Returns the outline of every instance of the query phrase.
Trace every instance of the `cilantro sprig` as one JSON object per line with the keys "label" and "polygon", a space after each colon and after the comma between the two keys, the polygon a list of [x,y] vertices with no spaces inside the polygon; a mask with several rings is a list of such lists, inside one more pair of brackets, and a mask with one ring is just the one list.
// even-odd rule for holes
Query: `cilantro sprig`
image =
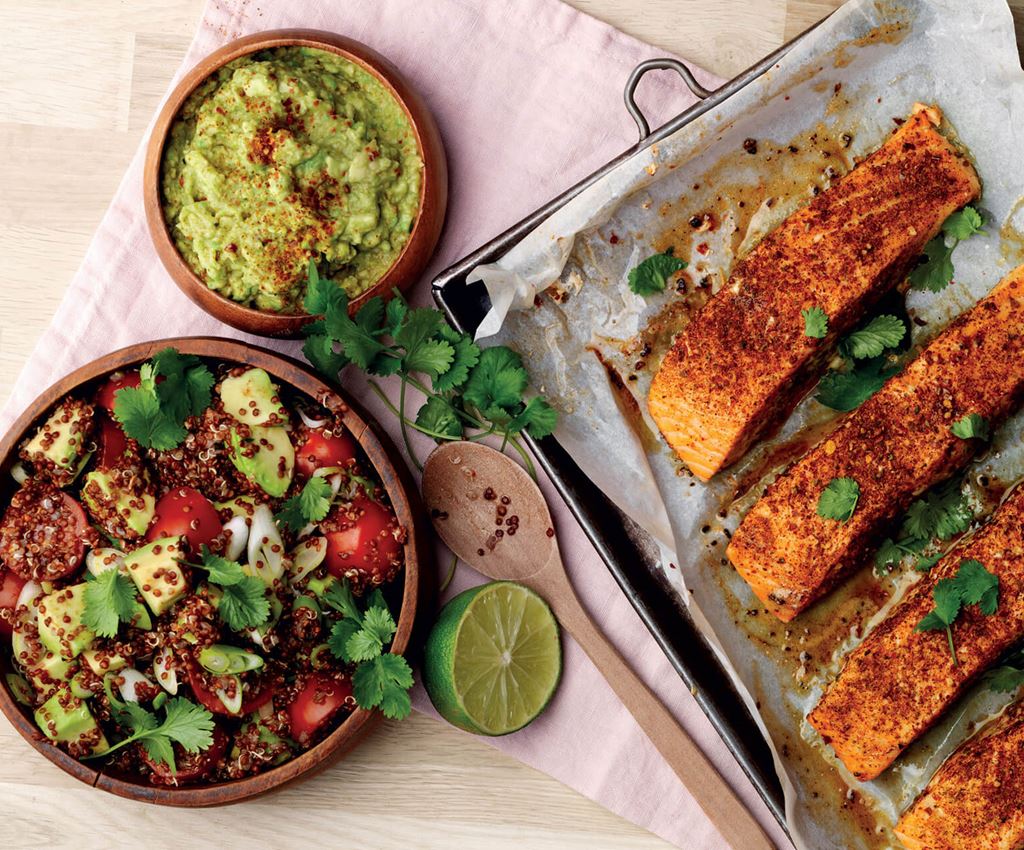
{"label": "cilantro sprig", "polygon": [[952,214],[942,225],[941,232],[925,246],[922,262],[910,272],[908,279],[912,289],[934,292],[940,292],[952,282],[955,273],[951,255],[958,244],[976,234],[984,233],[984,221],[981,215],[974,207],[967,206]]}
{"label": "cilantro sprig", "polygon": [[628,272],[627,283],[629,288],[633,293],[644,297],[658,294],[664,291],[670,277],[687,267],[687,263],[675,257],[672,248],[668,248],[665,252],[649,256]]}
{"label": "cilantro sprig", "polygon": [[141,379],[139,387],[124,387],[116,392],[114,400],[114,416],[128,436],[138,441],[141,446],[163,451],[176,448],[188,435],[183,423],[189,416],[201,413],[210,403],[214,376],[198,357],[181,354],[171,347],[159,352],[139,369]]}
{"label": "cilantro sprig", "polygon": [[327,643],[332,654],[343,661],[356,665],[352,678],[353,694],[358,705],[365,709],[379,708],[384,715],[391,719],[402,719],[412,711],[409,690],[413,684],[412,671],[404,657],[386,652],[396,630],[396,624],[382,593],[378,589],[369,597],[365,610],[361,610],[347,582],[339,582],[332,585],[325,596],[325,601],[343,616],[333,624]]}
{"label": "cilantro sprig", "polygon": [[953,434],[962,439],[978,439],[986,441],[990,438],[990,430],[987,420],[979,414],[973,413],[965,416],[953,423],[950,429]]}
{"label": "cilantro sprig", "polygon": [[258,577],[247,575],[239,563],[214,554],[203,545],[201,562],[184,562],[188,566],[206,571],[209,583],[219,586],[221,593],[217,607],[219,616],[229,629],[236,632],[261,626],[270,618],[270,606],[266,594],[266,586]]}
{"label": "cilantro sprig", "polygon": [[845,523],[852,518],[860,497],[860,488],[858,482],[852,478],[846,477],[842,477],[831,480],[820,495],[817,507],[817,512],[819,516]]}
{"label": "cilantro sprig", "polygon": [[[138,741],[152,760],[168,765],[172,772],[176,772],[173,744],[178,743],[187,753],[198,753],[210,747],[213,742],[214,723],[212,714],[206,709],[182,697],[175,697],[163,703],[164,715],[162,719],[155,713],[147,710],[137,703],[118,700],[113,694],[107,678],[104,683],[107,695],[116,720],[121,726],[131,729],[130,735],[103,752],[86,758],[106,756]],[[159,708],[158,701],[163,702],[160,696],[154,702],[154,707]]]}
{"label": "cilantro sprig", "polygon": [[974,518],[974,514],[962,492],[960,479],[953,478],[911,503],[907,511],[896,539],[888,538],[881,545],[875,554],[875,569],[878,574],[891,571],[906,555],[918,556],[914,569],[920,572],[928,572],[941,558],[940,554],[926,556],[921,553],[935,540],[947,541],[967,530]]}
{"label": "cilantro sprig", "polygon": [[853,410],[877,392],[899,368],[891,362],[890,353],[905,342],[907,334],[906,324],[902,318],[889,314],[882,314],[871,319],[840,341],[838,351],[844,362],[842,368],[830,369],[821,379],[816,397],[820,403],[834,410],[845,412]]}
{"label": "cilantro sprig", "polygon": [[[316,369],[333,381],[348,364],[375,377],[397,376],[402,384],[397,408],[376,381],[370,380],[371,388],[398,418],[408,454],[417,467],[423,468],[412,446],[409,432],[414,429],[440,442],[495,435],[519,453],[529,471],[535,476],[534,465],[518,438],[523,431],[536,438],[547,436],[556,428],[557,412],[542,397],[525,398],[529,378],[517,353],[502,345],[481,350],[471,337],[451,328],[437,309],[410,307],[397,293],[386,305],[380,297],[370,299],[350,318],[346,293],[334,282],[320,278],[314,263],[309,263],[307,290],[304,306],[307,312],[324,317],[307,326],[303,352]],[[417,392],[424,398],[415,416],[408,415],[409,392]]]}
{"label": "cilantro sprig", "polygon": [[840,343],[839,350],[844,357],[851,359],[867,359],[881,356],[886,349],[897,348],[906,333],[906,326],[900,318],[892,315],[879,315],[870,320],[866,325],[852,332]]}
{"label": "cilantro sprig", "polygon": [[316,475],[309,478],[301,491],[284,502],[275,518],[280,524],[296,533],[310,523],[316,523],[325,518],[330,510],[332,498],[330,483],[322,476]]}
{"label": "cilantro sprig", "polygon": [[999,597],[999,577],[990,572],[978,560],[968,559],[961,563],[955,576],[939,580],[933,589],[934,608],[918,624],[915,630],[921,632],[936,630],[946,632],[954,667],[959,665],[952,633],[952,626],[966,606],[977,605],[982,614],[990,616],[997,612]]}
{"label": "cilantro sprig", "polygon": [[136,597],[136,588],[132,581],[115,569],[107,569],[87,583],[83,594],[84,608],[82,619],[83,624],[98,636],[111,638],[116,636],[121,622],[129,623],[140,613],[144,611],[143,607]]}
{"label": "cilantro sprig", "polygon": [[1024,650],[1018,649],[1005,659],[1003,664],[990,670],[987,675],[990,690],[999,693],[1015,693],[1024,683]]}

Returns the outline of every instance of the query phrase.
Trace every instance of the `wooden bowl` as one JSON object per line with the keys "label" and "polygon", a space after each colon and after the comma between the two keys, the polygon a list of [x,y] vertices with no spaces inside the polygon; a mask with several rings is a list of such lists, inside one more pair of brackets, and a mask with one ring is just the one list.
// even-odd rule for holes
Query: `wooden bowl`
{"label": "wooden bowl", "polygon": [[447,201],[447,165],[439,130],[423,99],[388,60],[364,44],[334,33],[302,29],[284,29],[257,33],[228,43],[199,62],[176,86],[159,113],[146,150],[143,177],[144,206],[150,234],[163,265],[183,292],[204,310],[229,325],[257,335],[296,338],[313,317],[305,313],[285,314],[248,307],[214,292],[191,268],[177,249],[164,216],[160,176],[165,144],[171,127],[187,98],[204,80],[227,63],[242,56],[265,49],[286,46],[302,46],[334,52],[375,76],[403,107],[415,133],[423,164],[419,210],[409,238],[396,260],[374,286],[349,302],[352,314],[367,300],[377,295],[389,297],[395,287],[402,291],[413,284],[428,264],[442,231]]}
{"label": "wooden bowl", "polygon": [[[44,421],[52,406],[66,394],[101,383],[110,372],[135,367],[168,346],[212,360],[262,368],[280,382],[309,396],[339,416],[372,463],[401,524],[408,530],[399,617],[391,651],[403,655],[410,646],[422,591],[429,591],[429,559],[424,512],[420,505],[417,488],[387,437],[347,397],[321,380],[297,362],[266,350],[232,341],[206,337],[189,337],[141,343],[113,352],[69,374],[40,395],[0,441],[0,503],[4,510],[17,486],[9,473],[16,460],[18,447],[26,435]],[[12,671],[8,652],[0,653],[0,710],[35,749],[66,772],[85,783],[126,798],[164,805],[194,807],[227,804],[261,794],[326,766],[357,744],[380,720],[380,712],[355,709],[326,739],[297,757],[263,773],[239,780],[176,788],[152,786],[81,763],[49,742],[35,725],[31,710],[17,702],[7,687],[5,674]],[[390,585],[398,591],[398,581]]]}

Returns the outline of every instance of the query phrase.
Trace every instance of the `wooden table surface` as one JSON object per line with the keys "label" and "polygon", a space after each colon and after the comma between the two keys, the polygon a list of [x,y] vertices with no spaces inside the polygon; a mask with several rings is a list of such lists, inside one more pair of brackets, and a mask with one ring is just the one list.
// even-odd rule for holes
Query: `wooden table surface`
{"label": "wooden table surface", "polygon": [[[190,843],[228,846],[290,845],[301,836],[324,842],[314,820],[318,812],[332,810],[331,822],[346,828],[328,839],[333,847],[458,850],[462,848],[587,848],[666,848],[670,845],[608,812],[559,783],[442,724],[418,715],[400,724],[386,724],[348,758],[315,779],[238,810],[171,812],[96,794],[37,756],[6,723],[0,723],[0,846],[101,848],[135,839],[159,845],[169,817]],[[185,52],[204,3],[197,0],[0,0],[0,283],[0,404],[7,398],[22,365],[57,306],[169,80]],[[831,11],[839,0],[570,0],[584,11],[728,78]],[[386,830],[381,827],[381,803],[388,799]]]}

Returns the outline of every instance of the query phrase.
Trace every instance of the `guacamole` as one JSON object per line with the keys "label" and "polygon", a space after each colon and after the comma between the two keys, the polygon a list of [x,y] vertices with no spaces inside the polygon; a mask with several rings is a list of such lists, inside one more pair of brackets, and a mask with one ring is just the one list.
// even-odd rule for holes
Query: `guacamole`
{"label": "guacamole", "polygon": [[162,164],[163,209],[174,240],[184,259],[212,290],[248,306],[284,313],[301,312],[309,260],[315,261],[321,276],[334,280],[353,298],[373,285],[395,261],[409,237],[419,205],[423,164],[412,126],[401,105],[377,78],[337,54],[312,48],[280,47],[239,58],[212,75],[188,98],[171,129]]}

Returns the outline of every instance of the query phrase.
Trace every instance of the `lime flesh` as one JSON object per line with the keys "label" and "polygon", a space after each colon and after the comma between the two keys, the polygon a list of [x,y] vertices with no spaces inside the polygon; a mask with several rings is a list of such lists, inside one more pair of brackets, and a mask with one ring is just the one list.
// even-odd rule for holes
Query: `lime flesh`
{"label": "lime flesh", "polygon": [[561,674],[561,653],[558,624],[544,600],[530,589],[511,582],[493,582],[466,591],[452,599],[443,609],[427,641],[424,660],[423,679],[434,706],[447,721],[470,732],[492,736],[508,734],[524,727],[542,712],[553,695]]}

